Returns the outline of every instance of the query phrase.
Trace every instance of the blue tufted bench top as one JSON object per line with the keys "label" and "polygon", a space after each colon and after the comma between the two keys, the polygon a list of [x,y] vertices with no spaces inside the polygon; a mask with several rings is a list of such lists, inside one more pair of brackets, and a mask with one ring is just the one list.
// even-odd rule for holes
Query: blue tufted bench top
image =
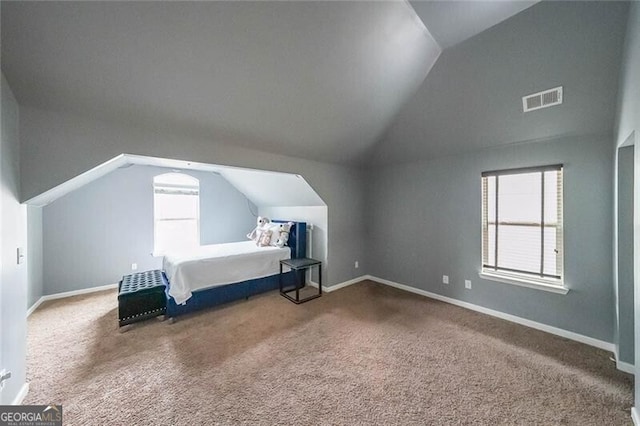
{"label": "blue tufted bench top", "polygon": [[162,271],[160,270],[152,270],[124,276],[121,283],[119,291],[119,296],[137,293],[164,291],[165,283]]}

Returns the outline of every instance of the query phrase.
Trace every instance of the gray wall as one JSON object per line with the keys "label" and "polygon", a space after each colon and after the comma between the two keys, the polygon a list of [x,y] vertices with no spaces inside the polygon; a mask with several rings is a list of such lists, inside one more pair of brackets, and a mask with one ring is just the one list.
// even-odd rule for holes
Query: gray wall
{"label": "gray wall", "polygon": [[[119,169],[45,206],[43,210],[44,290],[45,295],[94,287],[118,282],[123,275],[131,273],[131,263],[137,263],[139,271],[160,268],[162,257],[153,257],[153,176],[172,171],[169,169],[145,166],[133,166]],[[251,213],[258,210],[244,196],[219,175],[211,173],[191,171],[181,171],[200,180],[200,202],[201,244],[214,244],[244,240],[255,224],[255,219]]]}
{"label": "gray wall", "polygon": [[[625,143],[637,143],[640,135],[640,80],[638,76],[640,72],[640,5],[636,2],[631,2],[629,12],[623,58],[618,93],[618,109],[616,117],[615,138],[616,147],[620,146]],[[634,324],[635,365],[640,367],[640,287],[638,283],[640,268],[640,263],[638,259],[640,243],[640,230],[636,224],[634,232]],[[638,224],[640,201],[640,174],[636,172],[640,170],[640,150],[634,149],[634,167],[636,171],[634,178],[634,222]],[[640,408],[640,380],[635,380],[635,404],[636,409]]]}
{"label": "gray wall", "polygon": [[27,308],[32,306],[44,295],[43,280],[43,220],[42,215],[43,209],[35,206],[27,206],[27,222],[28,244],[27,258],[28,260],[28,287]]}
{"label": "gray wall", "polygon": [[25,107],[21,107],[20,131],[21,135],[23,200],[29,199],[122,153],[146,155],[158,157],[286,172],[302,175],[327,204],[330,226],[328,230],[328,243],[331,247],[328,257],[327,284],[339,283],[362,275],[352,267],[354,260],[364,258],[364,224],[359,214],[353,213],[364,211],[364,173],[358,169],[262,152],[223,144],[224,138],[198,139],[190,138],[183,135],[123,126],[80,116]]}
{"label": "gray wall", "polygon": [[27,241],[26,207],[19,203],[19,122],[18,105],[3,75],[1,81],[1,126],[0,149],[0,227],[2,236],[0,244],[0,369],[5,368],[13,373],[0,395],[0,404],[8,404],[12,403],[26,381],[26,320],[27,298],[27,263],[16,264],[16,251],[19,246],[26,249]]}
{"label": "gray wall", "polygon": [[[612,229],[612,157],[610,136],[560,139],[479,151],[457,156],[372,170],[370,176],[367,226],[371,253],[368,265],[372,275],[468,302],[609,342],[613,340]],[[563,295],[480,279],[478,275],[481,259],[481,198],[480,177],[481,171],[557,163],[564,163],[565,282],[572,291]],[[464,279],[470,279],[474,285],[471,290],[464,290]],[[451,278],[449,286],[442,284],[441,277],[446,274]]]}

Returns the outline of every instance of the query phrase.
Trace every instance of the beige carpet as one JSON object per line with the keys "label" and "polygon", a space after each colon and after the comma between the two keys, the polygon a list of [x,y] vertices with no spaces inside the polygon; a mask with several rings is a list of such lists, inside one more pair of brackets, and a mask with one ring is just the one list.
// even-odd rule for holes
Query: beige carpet
{"label": "beige carpet", "polygon": [[29,317],[28,368],[30,391],[25,403],[62,403],[66,425],[114,424],[119,425],[158,424],[179,425],[244,423],[249,424],[533,424],[618,425],[631,424],[632,378],[617,371],[604,351],[433,300],[365,281],[297,307],[274,292],[183,318],[174,325],[154,320],[136,325],[124,335],[116,331],[117,302],[114,290],[50,302]]}

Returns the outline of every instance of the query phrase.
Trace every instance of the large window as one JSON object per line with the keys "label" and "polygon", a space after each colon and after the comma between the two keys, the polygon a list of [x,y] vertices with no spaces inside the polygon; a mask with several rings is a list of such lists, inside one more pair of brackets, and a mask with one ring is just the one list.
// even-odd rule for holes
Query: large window
{"label": "large window", "polygon": [[488,172],[482,173],[482,272],[497,277],[501,277],[524,283],[563,288],[563,230],[562,226],[563,200],[562,165],[549,166]]}
{"label": "large window", "polygon": [[196,178],[180,173],[169,173],[154,177],[153,183],[154,197],[154,255],[162,255],[171,250],[187,249],[198,246],[200,242],[199,229],[199,182]]}

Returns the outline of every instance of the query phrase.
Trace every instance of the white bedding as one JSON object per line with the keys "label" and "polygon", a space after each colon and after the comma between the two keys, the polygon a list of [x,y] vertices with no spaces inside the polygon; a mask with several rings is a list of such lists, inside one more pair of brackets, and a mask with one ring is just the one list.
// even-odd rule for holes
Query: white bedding
{"label": "white bedding", "polygon": [[279,273],[279,260],[290,259],[290,247],[257,247],[254,241],[239,242],[201,246],[196,248],[168,254],[163,257],[163,268],[170,282],[170,288],[169,295],[173,297],[177,304],[184,304],[191,296],[193,291],[269,276]]}

